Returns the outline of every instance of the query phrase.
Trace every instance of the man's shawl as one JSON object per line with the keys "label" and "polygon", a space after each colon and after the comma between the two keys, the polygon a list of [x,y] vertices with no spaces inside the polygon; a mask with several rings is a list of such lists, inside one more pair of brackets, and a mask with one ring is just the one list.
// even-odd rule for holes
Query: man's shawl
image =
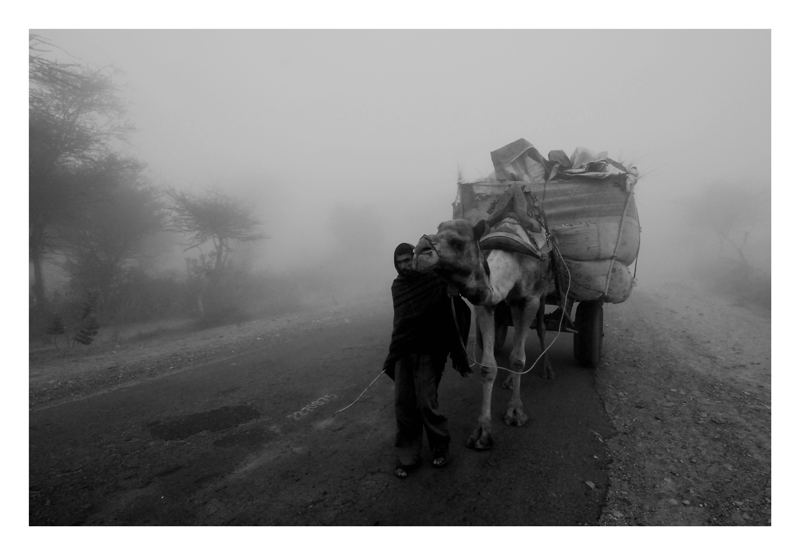
{"label": "man's shawl", "polygon": [[[388,355],[384,365],[384,371],[394,380],[394,363],[402,356],[410,353],[449,354],[454,367],[460,372],[464,373],[470,371],[464,346],[468,338],[471,315],[469,308],[460,297],[448,295],[446,283],[436,276],[429,274],[415,274],[406,276],[400,275],[393,282],[391,287],[394,310],[393,331]],[[453,316],[454,310],[458,321],[457,326]]]}

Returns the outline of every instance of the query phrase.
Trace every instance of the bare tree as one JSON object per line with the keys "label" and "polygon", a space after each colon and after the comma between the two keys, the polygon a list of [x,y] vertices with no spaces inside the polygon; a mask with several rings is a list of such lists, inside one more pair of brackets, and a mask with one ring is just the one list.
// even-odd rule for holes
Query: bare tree
{"label": "bare tree", "polygon": [[718,185],[700,191],[687,205],[687,218],[689,223],[699,228],[713,232],[719,243],[719,254],[724,255],[730,251],[734,254],[742,268],[751,268],[753,264],[752,259],[751,240],[754,233],[763,229],[768,229],[770,220],[770,196],[768,187],[755,187],[749,188]]}
{"label": "bare tree", "polygon": [[213,247],[213,256],[210,271],[212,276],[217,276],[225,268],[236,241],[252,241],[265,238],[264,234],[257,230],[260,223],[247,208],[233,199],[218,192],[212,191],[197,195],[172,190],[167,194],[171,200],[171,226],[172,230],[187,234],[190,238],[185,250],[199,247],[210,242]]}
{"label": "bare tree", "polygon": [[187,269],[197,285],[197,307],[203,319],[220,317],[234,308],[228,285],[223,278],[236,242],[252,241],[264,238],[264,234],[257,230],[260,223],[245,206],[218,192],[210,191],[203,194],[192,194],[171,190],[167,194],[171,201],[171,230],[189,235],[186,249],[199,248],[210,243],[213,248],[208,258],[201,252],[199,262],[187,260]]}
{"label": "bare tree", "polygon": [[42,266],[45,256],[58,248],[58,228],[68,222],[68,215],[91,194],[82,178],[82,173],[87,166],[107,156],[110,142],[129,128],[122,120],[123,112],[108,70],[93,70],[79,65],[56,62],[45,56],[53,47],[35,35],[31,35],[29,45],[29,254],[34,276],[33,294],[36,305],[42,308],[46,303],[44,278]]}
{"label": "bare tree", "polygon": [[762,308],[771,306],[770,190],[768,186],[753,184],[749,186],[725,184],[698,190],[697,194],[685,204],[687,223],[697,235],[694,245],[687,246],[686,251],[704,252],[700,246],[706,241],[709,247],[716,243],[717,259],[701,258],[695,275],[702,276],[719,291],[740,302],[752,303]]}

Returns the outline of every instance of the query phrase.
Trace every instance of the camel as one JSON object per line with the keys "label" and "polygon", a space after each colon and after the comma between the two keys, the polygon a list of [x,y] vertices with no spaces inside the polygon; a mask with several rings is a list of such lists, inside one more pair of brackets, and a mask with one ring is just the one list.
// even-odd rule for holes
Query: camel
{"label": "camel", "polygon": [[[545,375],[552,378],[553,371],[545,349],[544,296],[550,291],[553,281],[549,255],[535,256],[501,249],[482,250],[478,243],[487,231],[487,224],[483,219],[473,226],[468,220],[458,219],[440,223],[436,235],[423,235],[415,249],[414,265],[418,271],[433,271],[454,287],[475,307],[477,326],[477,339],[482,348],[481,373],[483,396],[477,427],[468,439],[467,446],[477,450],[490,449],[493,443],[491,432],[491,404],[493,387],[497,372],[495,353],[495,309],[503,300],[509,304],[514,330],[513,345],[510,357],[512,371],[521,373],[525,368],[525,344],[529,328],[536,319]],[[504,418],[506,425],[523,426],[528,419],[520,396],[521,378],[520,373],[511,373],[512,393]]]}

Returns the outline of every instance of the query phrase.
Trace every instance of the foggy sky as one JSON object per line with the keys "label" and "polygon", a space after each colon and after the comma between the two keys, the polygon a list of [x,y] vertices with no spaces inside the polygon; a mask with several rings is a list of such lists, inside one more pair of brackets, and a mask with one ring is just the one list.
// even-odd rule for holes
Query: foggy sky
{"label": "foggy sky", "polygon": [[[770,186],[770,36],[768,31],[234,31],[35,31],[65,51],[55,53],[63,60],[116,68],[130,119],[137,128],[129,143],[133,153],[147,163],[155,183],[187,189],[213,186],[247,197],[264,221],[270,239],[257,247],[272,267],[293,267],[341,248],[330,233],[331,214],[347,206],[364,220],[355,219],[351,263],[365,252],[386,251],[386,276],[392,274],[391,249],[399,241],[412,242],[450,216],[459,169],[465,178],[486,176],[491,170],[489,152],[521,137],[530,140],[541,152],[583,146],[637,166],[642,174],[636,198],[643,227],[642,251],[672,234],[677,224],[671,211],[674,201],[712,183]],[[640,271],[645,276],[655,268],[653,256]],[[360,229],[361,222],[381,225],[381,230]]]}

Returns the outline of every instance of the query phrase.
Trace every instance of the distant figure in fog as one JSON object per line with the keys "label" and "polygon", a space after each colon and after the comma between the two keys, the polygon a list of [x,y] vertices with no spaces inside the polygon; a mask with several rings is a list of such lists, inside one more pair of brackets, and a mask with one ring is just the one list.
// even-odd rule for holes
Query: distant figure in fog
{"label": "distant figure in fog", "polygon": [[448,464],[450,437],[446,418],[438,409],[438,388],[449,353],[454,368],[464,376],[471,372],[464,347],[468,336],[471,316],[469,307],[455,292],[449,293],[447,284],[435,275],[416,272],[412,267],[414,246],[403,242],[394,250],[394,264],[398,274],[391,286],[394,311],[393,328],[389,352],[383,369],[395,383],[395,411],[397,426],[395,476],[406,478],[409,471],[419,466],[421,459],[423,429],[427,437],[434,467],[443,467]]}

